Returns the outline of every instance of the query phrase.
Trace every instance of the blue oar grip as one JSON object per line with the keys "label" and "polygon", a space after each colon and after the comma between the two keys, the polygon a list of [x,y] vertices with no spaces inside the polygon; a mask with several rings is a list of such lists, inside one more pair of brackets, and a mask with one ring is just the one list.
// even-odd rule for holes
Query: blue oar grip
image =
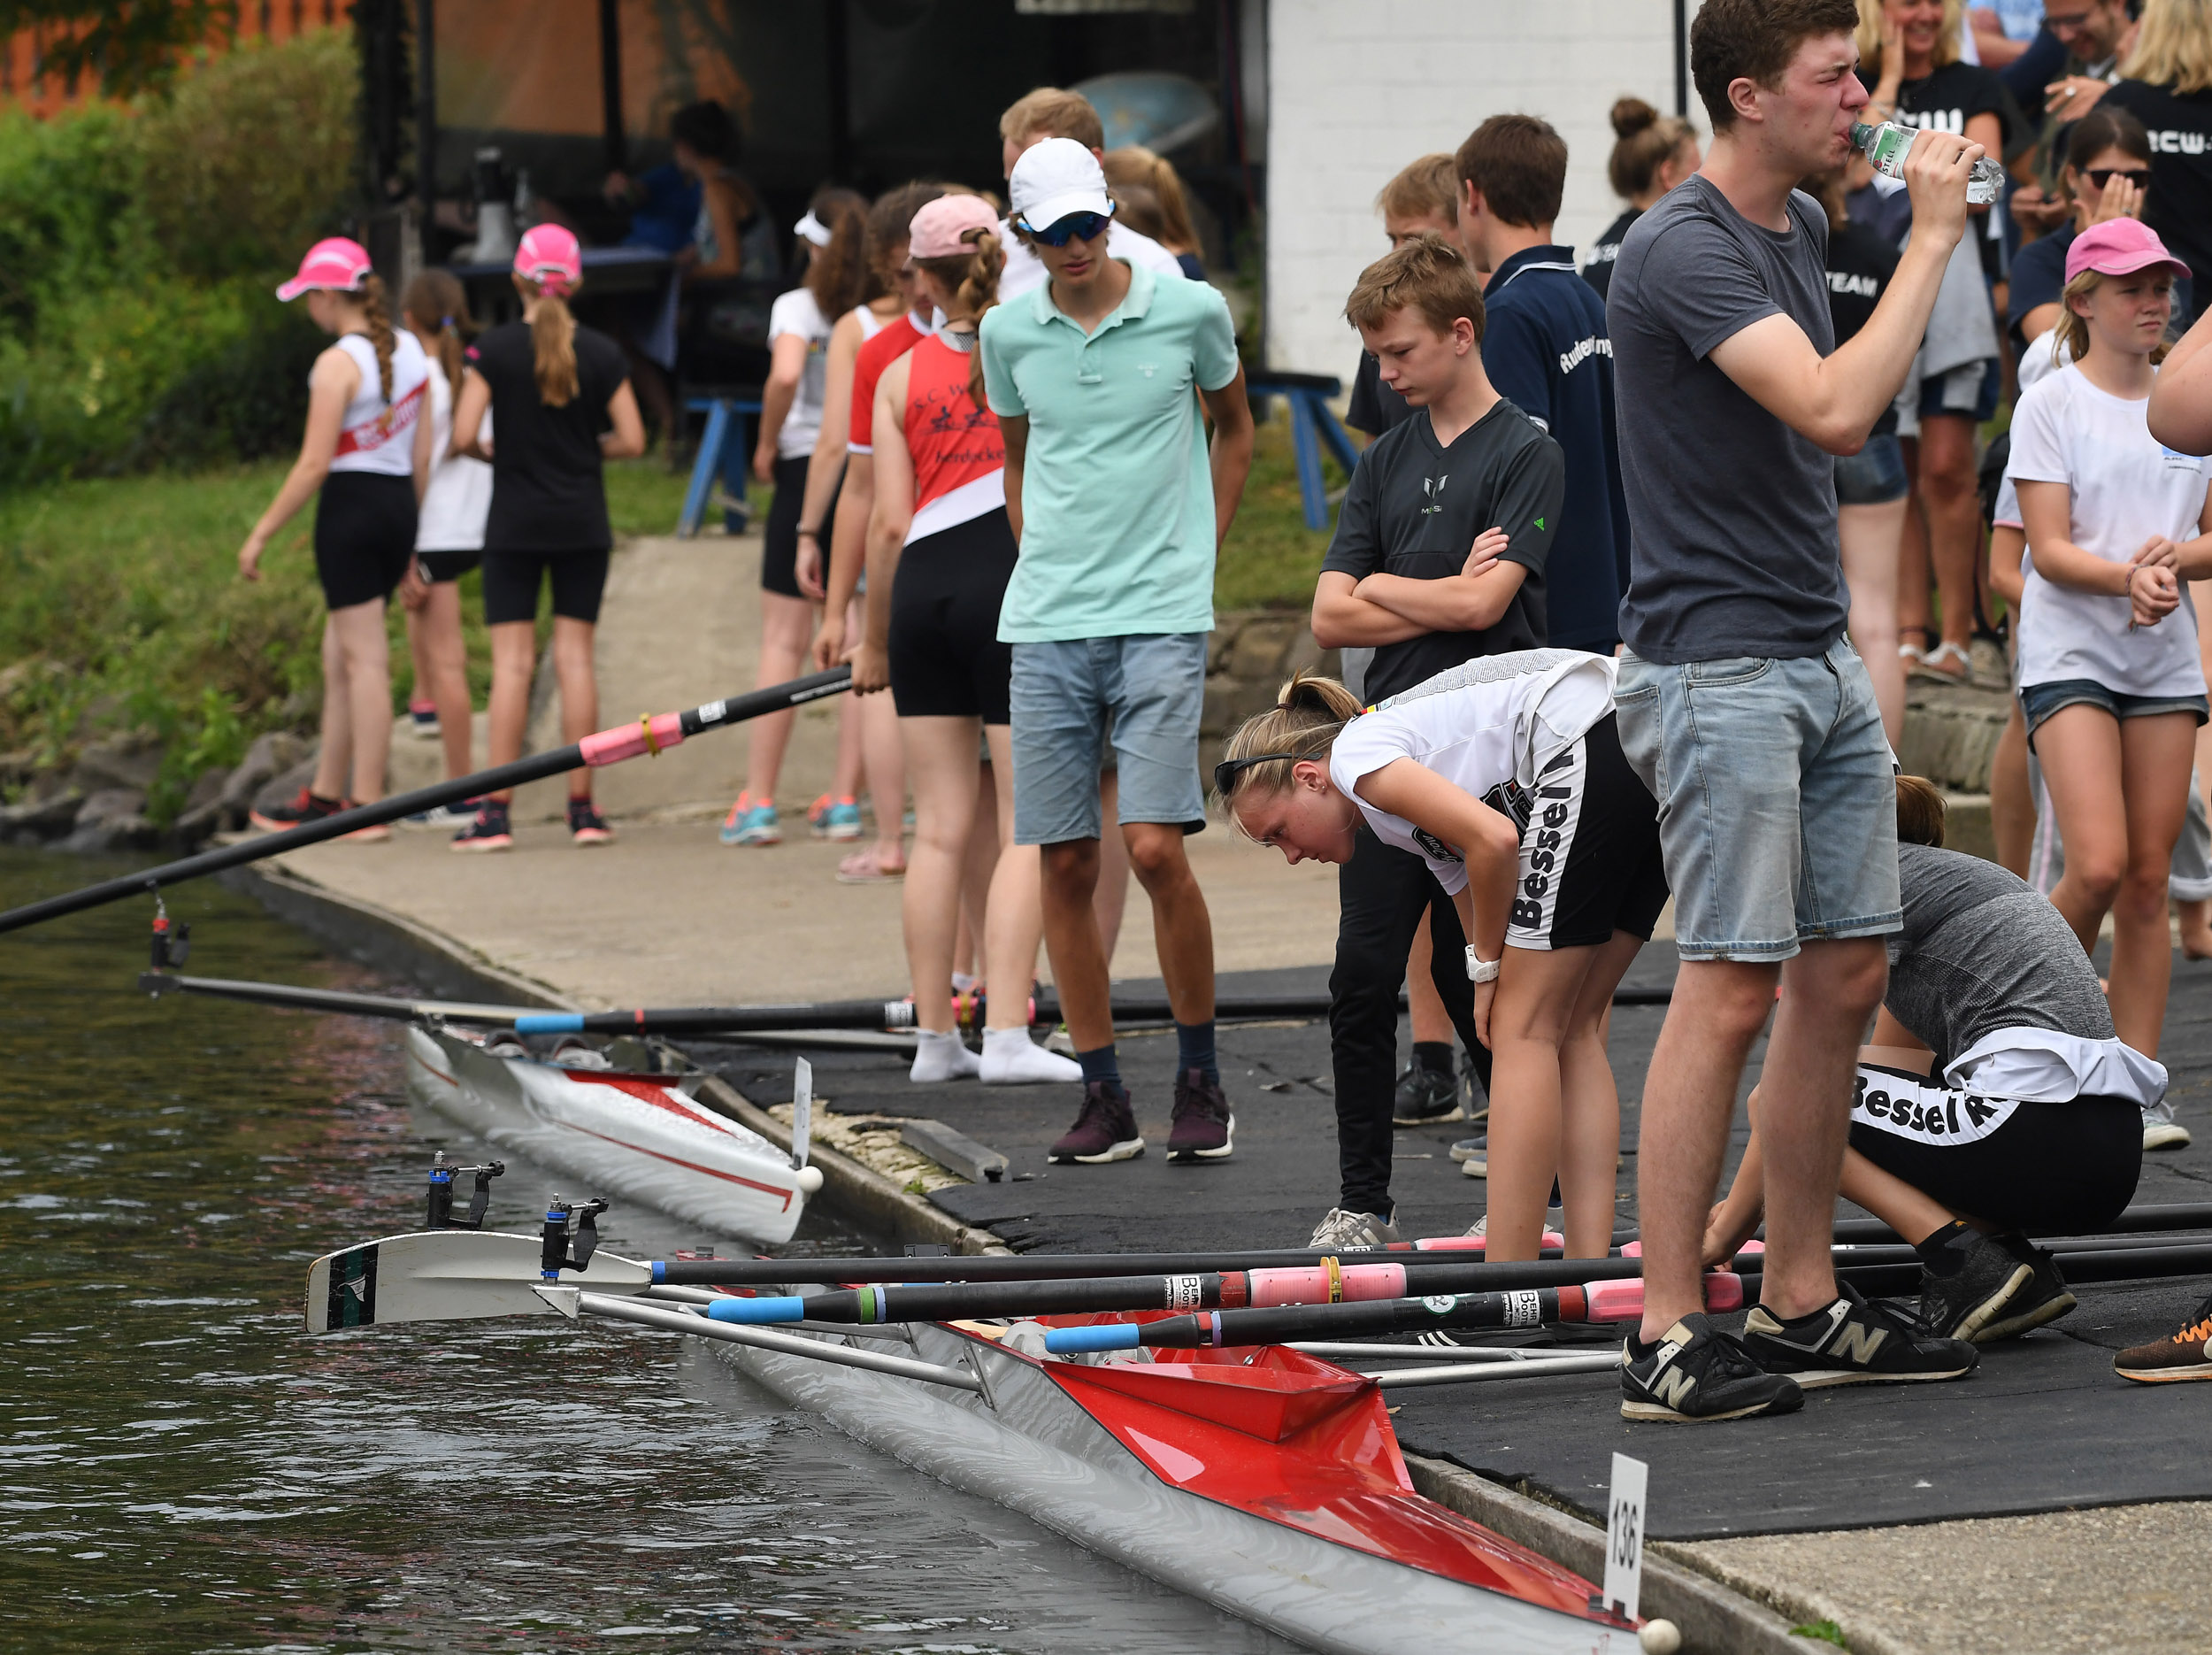
{"label": "blue oar grip", "polygon": [[1048,1354],[1069,1355],[1140,1348],[1140,1330],[1138,1324],[1096,1324],[1046,1330],[1046,1348]]}
{"label": "blue oar grip", "polygon": [[707,1316],[718,1321],[753,1325],[798,1321],[804,1318],[804,1299],[799,1297],[733,1297],[718,1298],[707,1307]]}
{"label": "blue oar grip", "polygon": [[516,1017],[513,1027],[518,1035],[546,1035],[583,1032],[584,1025],[582,1013],[544,1012],[522,1014]]}

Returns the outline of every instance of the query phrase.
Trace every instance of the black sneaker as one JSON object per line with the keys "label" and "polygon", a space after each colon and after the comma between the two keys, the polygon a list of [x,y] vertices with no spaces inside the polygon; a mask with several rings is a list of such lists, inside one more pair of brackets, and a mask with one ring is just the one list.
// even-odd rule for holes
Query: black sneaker
{"label": "black sneaker", "polygon": [[2032,1273],[2028,1284],[2016,1291],[2008,1305],[1973,1338],[1978,1344],[2017,1336],[2066,1315],[2078,1304],[2065,1282],[2055,1258],[2050,1251],[2035,1247],[2016,1232],[1994,1238],[1997,1243],[2030,1266]]}
{"label": "black sneaker", "polygon": [[595,809],[591,799],[570,798],[567,807],[567,823],[573,844],[586,848],[614,843],[615,835],[604,819]]}
{"label": "black sneaker", "polygon": [[1234,1117],[1219,1082],[1206,1081],[1202,1071],[1194,1068],[1180,1072],[1175,1080],[1172,1124],[1166,1153],[1170,1162],[1225,1158],[1232,1153]]}
{"label": "black sneaker", "polygon": [[292,803],[250,812],[249,820],[251,825],[265,831],[280,832],[335,815],[348,807],[344,801],[316,795],[303,786]]}
{"label": "black sneaker", "polygon": [[1394,1097],[1393,1120],[1394,1126],[1421,1126],[1461,1120],[1464,1113],[1460,1081],[1452,1074],[1434,1072],[1414,1061],[1398,1075]]}
{"label": "black sneaker", "polygon": [[477,812],[468,827],[450,842],[449,848],[456,852],[472,853],[508,851],[513,843],[509,806],[499,801],[485,800],[480,802]]}
{"label": "black sneaker", "polygon": [[1052,1145],[1048,1157],[1051,1163],[1104,1164],[1141,1156],[1146,1145],[1137,1129],[1127,1092],[1118,1085],[1103,1081],[1085,1083],[1083,1104],[1075,1125]]}
{"label": "black sneaker", "polygon": [[1762,1305],[1751,1310],[1742,1343],[1763,1369],[1789,1376],[1807,1389],[1846,1384],[1904,1382],[1956,1379],[1972,1372],[1979,1361],[1975,1347],[1962,1340],[1930,1336],[1886,1305],[1867,1300],[1846,1283],[1838,1298],[1823,1309],[1785,1323]]}
{"label": "black sneaker", "polygon": [[1939,1274],[1932,1265],[1923,1264],[1916,1319],[1922,1331],[1932,1338],[1985,1343],[1993,1336],[1986,1329],[2001,1319],[2009,1317],[2016,1299],[2034,1277],[2033,1266],[1986,1235],[1960,1226],[1944,1238],[1939,1251],[1948,1274]]}
{"label": "black sneaker", "polygon": [[1632,1336],[1624,1343],[1621,1416],[1628,1420],[1694,1423],[1795,1412],[1802,1406],[1802,1389],[1791,1378],[1767,1371],[1740,1339],[1712,1326],[1706,1314],[1694,1313],[1676,1321],[1658,1343],[1646,1347]]}

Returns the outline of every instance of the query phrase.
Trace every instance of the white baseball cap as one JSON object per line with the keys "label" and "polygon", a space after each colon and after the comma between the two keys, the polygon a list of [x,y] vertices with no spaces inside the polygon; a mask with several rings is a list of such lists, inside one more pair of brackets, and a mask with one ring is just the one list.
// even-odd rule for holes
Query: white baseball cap
{"label": "white baseball cap", "polygon": [[1089,212],[1110,216],[1114,211],[1100,163],[1088,148],[1072,139],[1055,137],[1037,142],[1018,158],[1010,177],[1010,218],[1035,232],[1073,214]]}

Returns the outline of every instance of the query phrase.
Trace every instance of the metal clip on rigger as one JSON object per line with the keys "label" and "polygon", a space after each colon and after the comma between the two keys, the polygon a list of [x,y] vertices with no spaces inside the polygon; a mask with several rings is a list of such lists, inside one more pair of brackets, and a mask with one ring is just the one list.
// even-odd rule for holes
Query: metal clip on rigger
{"label": "metal clip on rigger", "polygon": [[[595,1197],[572,1206],[556,1194],[549,1203],[544,1223],[541,1264],[542,1279],[557,1282],[564,1267],[581,1273],[587,1270],[597,1245],[596,1216],[611,1205],[607,1199]],[[571,1256],[569,1246],[569,1222],[572,1214],[576,1220],[574,1253]]]}
{"label": "metal clip on rigger", "polygon": [[[491,1181],[504,1173],[503,1162],[493,1161],[480,1166],[459,1166],[448,1164],[442,1151],[436,1151],[428,1175],[426,1228],[432,1231],[452,1229],[476,1231],[481,1230],[488,1207]],[[454,1177],[472,1173],[476,1181],[465,1218],[457,1220],[451,1217]]]}
{"label": "metal clip on rigger", "polygon": [[150,963],[152,972],[161,973],[174,966],[181,966],[189,955],[189,924],[184,921],[172,921],[166,914],[165,904],[157,892],[157,912],[152,926]]}

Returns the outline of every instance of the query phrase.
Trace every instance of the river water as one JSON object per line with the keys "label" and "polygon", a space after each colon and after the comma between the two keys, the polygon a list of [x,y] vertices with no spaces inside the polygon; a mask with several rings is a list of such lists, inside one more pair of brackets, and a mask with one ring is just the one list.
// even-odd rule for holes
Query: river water
{"label": "river water", "polygon": [[[147,907],[132,902],[0,938],[0,1650],[114,1651],[534,1651],[664,1649],[906,1651],[1281,1651],[1290,1647],[1092,1556],[1005,1511],[916,1474],[776,1402],[694,1343],[636,1330],[522,1320],[307,1337],[300,1316],[307,1263],[342,1244],[419,1227],[423,1169],[434,1147],[484,1159],[465,1134],[406,1102],[396,1028],[197,999],[150,1003],[131,989],[145,958]],[[204,974],[377,988],[242,896],[201,884],[172,897],[198,933],[189,970]],[[119,868],[37,852],[0,851],[0,908],[72,888]],[[644,1258],[711,1239],[634,1208],[602,1220],[605,1246]],[[553,1179],[510,1156],[492,1214],[497,1228],[528,1231]],[[853,1252],[866,1242],[811,1219],[802,1247]]]}

